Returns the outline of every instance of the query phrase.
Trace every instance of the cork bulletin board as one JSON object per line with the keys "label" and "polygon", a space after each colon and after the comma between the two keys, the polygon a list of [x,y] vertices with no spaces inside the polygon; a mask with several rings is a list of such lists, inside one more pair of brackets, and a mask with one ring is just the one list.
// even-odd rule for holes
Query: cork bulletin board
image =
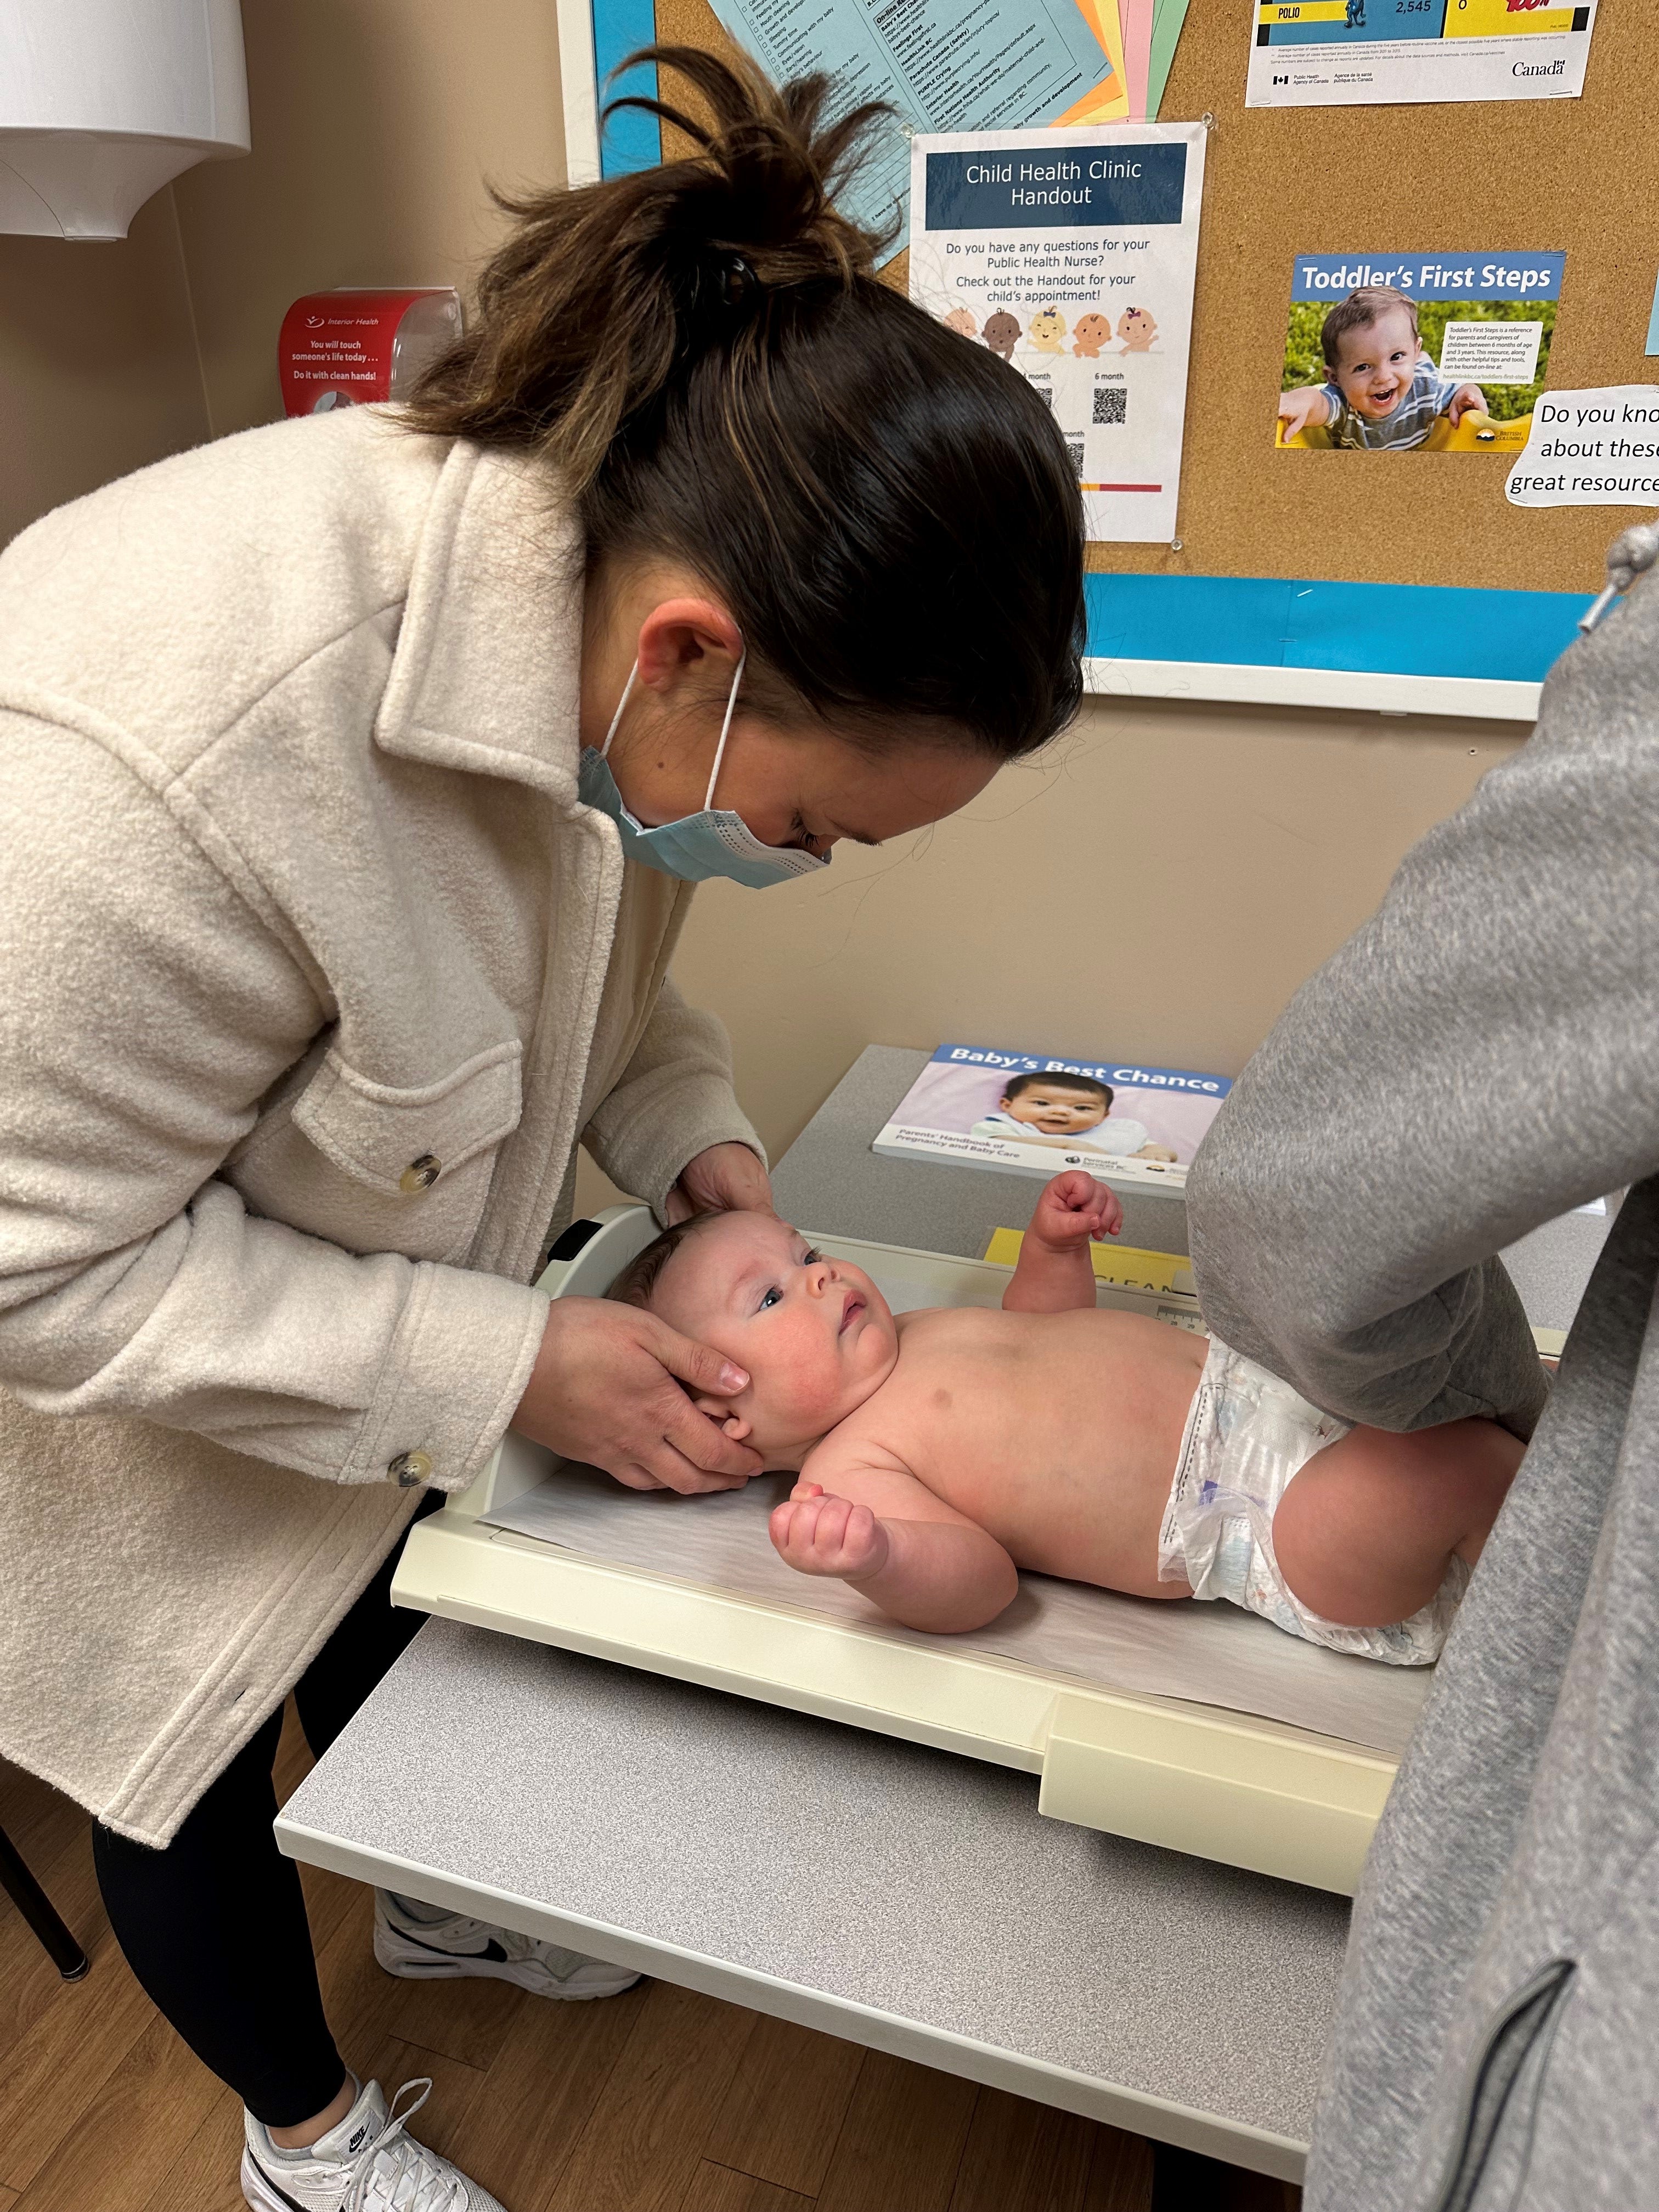
{"label": "cork bulletin board", "polygon": [[[1643,510],[1633,507],[1514,509],[1503,496],[1511,453],[1282,452],[1273,445],[1294,257],[1297,252],[1560,251],[1566,258],[1547,377],[1552,388],[1659,381],[1659,362],[1644,350],[1659,260],[1659,143],[1652,90],[1659,77],[1659,6],[1652,0],[1602,0],[1583,97],[1576,100],[1338,108],[1245,109],[1249,0],[1193,0],[1161,111],[1164,120],[1212,117],[1197,278],[1176,545],[1092,544],[1099,605],[1202,608],[1191,589],[1157,596],[1152,580],[1315,580],[1328,585],[1440,587],[1505,595],[1510,642],[1492,648],[1501,661],[1536,623],[1515,594],[1554,594],[1550,659],[1566,641],[1578,600],[1600,588],[1606,544]],[[666,40],[731,51],[708,0],[592,0],[611,41],[599,40],[600,72],[625,50],[626,21]],[[1501,620],[1498,600],[1445,603],[1442,626]],[[1422,590],[1389,597],[1396,626],[1434,613]],[[884,273],[902,287],[908,274],[902,254]],[[1266,658],[1246,642],[1229,658]],[[1358,665],[1409,666],[1387,658]]]}

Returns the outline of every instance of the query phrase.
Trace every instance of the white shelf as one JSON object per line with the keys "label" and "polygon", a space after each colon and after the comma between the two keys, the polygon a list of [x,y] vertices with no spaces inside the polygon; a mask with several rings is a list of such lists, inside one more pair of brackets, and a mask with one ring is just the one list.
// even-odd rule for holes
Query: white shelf
{"label": "white shelf", "polygon": [[1416,714],[1487,719],[1530,725],[1536,718],[1542,684],[1533,682],[1361,672],[1242,664],[1121,659],[1085,658],[1084,664],[1085,687],[1092,696],[1369,710],[1387,714]]}

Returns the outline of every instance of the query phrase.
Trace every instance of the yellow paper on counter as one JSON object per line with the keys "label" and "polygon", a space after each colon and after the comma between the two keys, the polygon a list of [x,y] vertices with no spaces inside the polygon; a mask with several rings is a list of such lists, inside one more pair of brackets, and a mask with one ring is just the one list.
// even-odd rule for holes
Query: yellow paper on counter
{"label": "yellow paper on counter", "polygon": [[[1193,1294],[1194,1287],[1190,1260],[1185,1256],[1103,1243],[1091,1243],[1090,1254],[1096,1279],[1118,1288],[1149,1292]],[[1007,1266],[1017,1264],[1024,1232],[1000,1227],[994,1231],[983,1255],[985,1261]]]}
{"label": "yellow paper on counter", "polygon": [[1121,120],[1127,117],[1130,106],[1121,27],[1116,0],[1077,0],[1077,5],[1109,61],[1109,73],[1068,111],[1054,119],[1055,127]]}

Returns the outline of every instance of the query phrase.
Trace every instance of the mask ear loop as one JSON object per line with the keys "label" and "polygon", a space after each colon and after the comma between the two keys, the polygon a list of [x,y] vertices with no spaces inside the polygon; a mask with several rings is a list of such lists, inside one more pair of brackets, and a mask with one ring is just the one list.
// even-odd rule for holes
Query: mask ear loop
{"label": "mask ear loop", "polygon": [[724,719],[704,802],[704,812],[712,810],[714,795],[734,713],[736,702],[746,661],[746,647],[739,658]]}
{"label": "mask ear loop", "polygon": [[634,663],[617,707],[611,722],[600,755],[602,760],[607,758],[613,740],[637,678],[639,663],[637,658]]}

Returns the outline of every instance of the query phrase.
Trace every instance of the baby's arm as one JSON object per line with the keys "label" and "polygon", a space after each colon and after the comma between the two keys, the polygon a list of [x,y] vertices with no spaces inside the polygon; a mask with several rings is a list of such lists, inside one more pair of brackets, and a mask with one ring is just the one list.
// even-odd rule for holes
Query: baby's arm
{"label": "baby's arm", "polygon": [[1279,417],[1286,423],[1286,436],[1295,435],[1311,427],[1328,427],[1332,418],[1330,398],[1322,386],[1293,388],[1281,392],[1278,410]]}
{"label": "baby's arm", "polygon": [[1003,1611],[1018,1591],[1018,1572],[1006,1550],[984,1530],[939,1499],[908,1470],[848,1463],[827,1472],[843,1494],[827,1492],[815,1481],[799,1480],[788,1501],[775,1509],[769,1525],[772,1541],[784,1560],[800,1572],[843,1579],[902,1624],[934,1632],[963,1632],[984,1625]]}
{"label": "baby's arm", "polygon": [[1115,1193],[1082,1170],[1073,1170],[1052,1179],[1041,1195],[1023,1241],[1019,1259],[1001,1304],[1006,1311],[1064,1312],[1095,1306],[1095,1279],[1089,1247],[1091,1237],[1117,1234],[1121,1222],[1121,1206]]}

